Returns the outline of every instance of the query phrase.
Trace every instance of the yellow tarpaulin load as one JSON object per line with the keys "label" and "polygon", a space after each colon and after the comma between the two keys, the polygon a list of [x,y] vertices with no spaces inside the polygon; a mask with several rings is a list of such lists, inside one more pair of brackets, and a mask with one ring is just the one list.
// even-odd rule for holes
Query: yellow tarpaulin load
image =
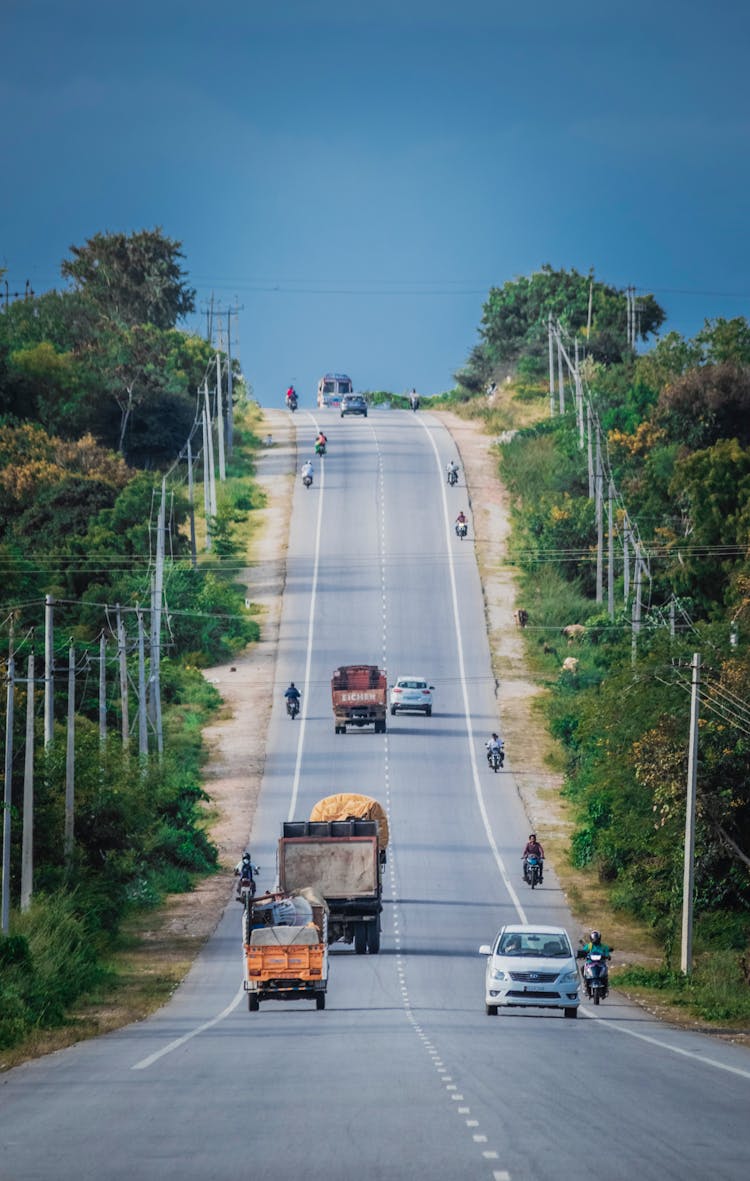
{"label": "yellow tarpaulin load", "polygon": [[315,804],[310,815],[310,820],[326,822],[351,819],[378,820],[378,846],[382,851],[387,847],[389,838],[388,822],[384,809],[375,799],[356,793],[340,793],[326,797]]}

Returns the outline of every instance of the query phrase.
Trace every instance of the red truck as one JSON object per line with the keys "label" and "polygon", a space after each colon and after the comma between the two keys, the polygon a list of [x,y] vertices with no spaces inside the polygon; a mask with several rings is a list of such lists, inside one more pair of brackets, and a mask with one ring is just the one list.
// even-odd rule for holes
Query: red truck
{"label": "red truck", "polygon": [[357,664],[339,667],[334,671],[331,682],[335,734],[346,733],[347,726],[363,727],[373,725],[375,733],[384,733],[386,729],[387,699],[387,675],[376,665]]}

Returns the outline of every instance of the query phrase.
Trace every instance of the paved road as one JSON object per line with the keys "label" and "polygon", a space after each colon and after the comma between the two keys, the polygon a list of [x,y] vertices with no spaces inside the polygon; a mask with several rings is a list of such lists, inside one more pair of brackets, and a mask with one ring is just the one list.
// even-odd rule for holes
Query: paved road
{"label": "paved road", "polygon": [[[593,1152],[597,1177],[655,1179],[746,1178],[750,1148],[750,1055],[740,1048],[663,1026],[614,997],[571,1022],[554,1013],[484,1015],[483,962],[476,952],[504,920],[563,921],[577,937],[550,865],[542,889],[532,892],[519,881],[519,851],[529,830],[511,773],[524,752],[509,751],[505,774],[494,776],[483,762],[483,740],[497,718],[481,593],[471,542],[458,542],[450,527],[459,507],[468,508],[465,488],[447,489],[442,473],[454,449],[445,430],[427,415],[374,410],[367,419],[341,419],[331,410],[295,415],[301,456],[311,447],[316,422],[324,425],[331,445],[311,490],[296,486],[268,758],[252,844],[264,887],[274,884],[275,844],[282,819],[304,816],[321,795],[352,789],[372,794],[388,807],[391,829],[381,954],[358,957],[345,945],[333,945],[327,1009],[267,1003],[251,1015],[241,993],[240,918],[231,902],[212,940],[169,1005],[148,1021],[19,1068],[0,1079],[0,1178],[14,1181],[132,1179],[323,1181],[427,1179],[442,1181],[579,1181]],[[364,731],[335,736],[329,700],[329,677],[336,664],[359,661],[383,663],[391,675],[423,672],[437,688],[434,715],[391,718],[385,736]],[[279,693],[291,678],[303,687],[303,712],[293,724],[285,717]]]}

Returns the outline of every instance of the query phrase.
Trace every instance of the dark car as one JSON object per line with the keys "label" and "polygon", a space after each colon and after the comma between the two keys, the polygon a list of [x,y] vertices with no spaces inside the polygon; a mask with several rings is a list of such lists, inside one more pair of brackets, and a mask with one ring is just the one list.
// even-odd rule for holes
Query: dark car
{"label": "dark car", "polygon": [[341,402],[341,407],[340,414],[342,418],[347,414],[359,414],[367,417],[368,412],[367,403],[365,399],[362,395],[352,394],[344,396]]}

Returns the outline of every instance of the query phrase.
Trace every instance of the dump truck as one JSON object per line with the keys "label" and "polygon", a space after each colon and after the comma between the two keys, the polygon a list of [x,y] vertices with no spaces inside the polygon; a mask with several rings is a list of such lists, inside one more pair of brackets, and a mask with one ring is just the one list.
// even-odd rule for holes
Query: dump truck
{"label": "dump truck", "polygon": [[284,821],[278,851],[279,888],[292,893],[303,883],[309,883],[328,905],[328,941],[353,943],[355,954],[377,954],[381,946],[382,875],[389,835],[385,812],[376,800],[358,793],[342,793],[320,800],[312,810],[310,820]]}
{"label": "dump truck", "polygon": [[279,891],[247,898],[243,916],[244,984],[250,1012],[257,1011],[263,999],[287,1000],[314,999],[318,1011],[325,1008],[328,973],[328,908],[324,900],[316,891],[303,887],[293,893]]}
{"label": "dump truck", "polygon": [[375,733],[384,733],[386,729],[387,697],[387,675],[376,665],[357,664],[339,667],[334,671],[331,682],[332,701],[335,734],[346,733],[347,726],[363,727],[373,724]]}

